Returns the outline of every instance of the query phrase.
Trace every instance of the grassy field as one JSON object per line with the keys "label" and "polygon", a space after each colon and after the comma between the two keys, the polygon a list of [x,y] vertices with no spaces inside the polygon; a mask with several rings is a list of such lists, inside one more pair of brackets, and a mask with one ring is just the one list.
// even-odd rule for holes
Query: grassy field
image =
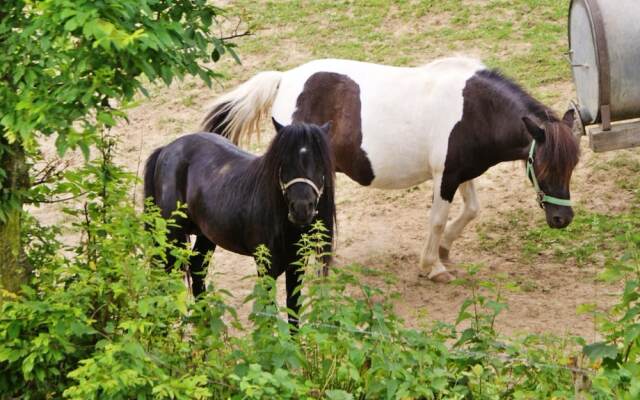
{"label": "grassy field", "polygon": [[456,53],[471,54],[483,58],[489,66],[500,68],[544,100],[559,101],[563,95],[556,90],[555,84],[567,82],[570,73],[565,55],[567,48],[565,29],[568,7],[564,2],[556,0],[527,0],[509,1],[503,0],[383,1],[273,1],[261,2],[241,0],[233,2],[230,12],[243,18],[255,33],[254,37],[241,41],[239,54],[262,57],[264,68],[284,68],[294,66],[303,59],[329,57],[345,58],[398,65],[420,65],[440,56]]}

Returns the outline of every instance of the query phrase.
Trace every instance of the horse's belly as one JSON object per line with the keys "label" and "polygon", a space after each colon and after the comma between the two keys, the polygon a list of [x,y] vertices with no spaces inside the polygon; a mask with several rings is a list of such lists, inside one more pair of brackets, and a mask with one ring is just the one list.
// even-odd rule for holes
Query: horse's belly
{"label": "horse's belly", "polygon": [[[390,146],[387,151],[374,154],[370,153],[368,157],[370,161],[374,175],[374,179],[369,186],[381,189],[402,189],[414,186],[432,178],[429,160],[426,156],[426,150],[422,152],[410,151],[402,146]],[[366,145],[362,148],[367,151]]]}

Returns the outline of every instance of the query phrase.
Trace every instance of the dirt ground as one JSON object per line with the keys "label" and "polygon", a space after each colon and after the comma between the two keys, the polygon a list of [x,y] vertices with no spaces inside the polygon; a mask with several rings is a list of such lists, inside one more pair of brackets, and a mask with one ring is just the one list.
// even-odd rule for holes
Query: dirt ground
{"label": "dirt ground", "polygon": [[[522,163],[504,163],[493,168],[475,181],[482,209],[479,218],[472,222],[452,248],[452,258],[458,263],[480,263],[485,266],[480,274],[481,279],[491,279],[500,275],[528,289],[506,295],[509,307],[498,320],[498,329],[505,334],[536,333],[579,334],[587,338],[595,338],[594,322],[589,315],[577,315],[576,308],[579,304],[595,301],[601,308],[612,303],[619,288],[595,282],[596,268],[581,268],[571,263],[555,263],[543,256],[531,263],[522,262],[518,251],[499,254],[481,247],[478,227],[489,222],[501,226],[509,241],[508,222],[503,219],[511,212],[526,212],[525,218],[533,216],[542,224],[543,211],[538,208],[533,191],[525,177]],[[385,191],[361,187],[343,175],[339,175],[337,186],[338,234],[335,267],[352,263],[357,263],[394,275],[397,279],[393,289],[401,294],[394,306],[409,326],[419,326],[434,320],[454,322],[462,301],[470,294],[465,288],[450,284],[435,284],[420,275],[426,272],[419,269],[418,258],[426,238],[427,217],[430,206],[432,184],[428,182],[407,190]],[[187,81],[168,89],[157,89],[154,95],[129,112],[129,122],[115,129],[122,142],[117,160],[140,175],[146,158],[155,147],[165,144],[182,134],[196,130],[206,110],[206,104],[225,88],[218,86],[211,90],[198,83]],[[231,292],[234,297],[229,301],[237,310],[242,319],[246,319],[252,305],[242,302],[252,289],[254,279],[242,279],[256,273],[253,259],[217,249],[212,267],[214,284]],[[590,183],[597,174],[593,166],[611,155],[597,155],[589,151],[585,137],[583,143],[583,156],[573,179],[573,198],[587,210],[606,210],[613,204],[625,204],[624,194],[617,192],[605,178],[595,186]],[[35,214],[46,223],[55,223],[60,220],[57,211],[51,207],[35,210]],[[249,60],[238,74],[243,79],[260,70],[259,66]],[[572,85],[565,83],[556,88],[571,98]],[[279,279],[279,302],[284,305],[284,283]],[[450,217],[454,217],[459,212],[460,200],[456,198]],[[609,193],[609,200],[603,201],[600,193]],[[229,89],[240,79],[224,84]],[[141,190],[138,186],[137,197],[140,203]],[[555,104],[555,108],[561,109],[564,104]],[[267,141],[269,135],[263,135],[263,143]],[[272,129],[265,125],[267,133]]]}

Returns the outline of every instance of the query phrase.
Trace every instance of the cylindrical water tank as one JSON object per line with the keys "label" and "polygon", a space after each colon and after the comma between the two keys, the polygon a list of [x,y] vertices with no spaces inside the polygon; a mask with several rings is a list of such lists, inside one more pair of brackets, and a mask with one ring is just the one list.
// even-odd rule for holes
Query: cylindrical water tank
{"label": "cylindrical water tank", "polygon": [[577,90],[578,109],[582,122],[586,125],[602,122],[603,129],[608,130],[611,122],[640,117],[640,0],[571,0],[569,16],[569,42],[574,82]]}

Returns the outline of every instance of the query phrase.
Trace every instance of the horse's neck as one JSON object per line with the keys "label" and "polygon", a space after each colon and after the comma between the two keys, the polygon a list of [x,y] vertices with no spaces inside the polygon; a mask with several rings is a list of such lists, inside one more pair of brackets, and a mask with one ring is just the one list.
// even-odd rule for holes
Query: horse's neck
{"label": "horse's neck", "polygon": [[248,167],[247,175],[250,179],[248,190],[252,196],[261,199],[271,199],[275,197],[276,193],[280,193],[278,182],[274,182],[268,173],[265,156],[265,155],[255,158]]}
{"label": "horse's neck", "polygon": [[526,160],[528,156],[528,151],[532,142],[532,138],[523,129],[513,128],[511,129],[507,129],[499,135],[500,140],[496,142],[496,151],[498,162],[514,161],[521,160]]}
{"label": "horse's neck", "polygon": [[490,129],[494,132],[495,135],[492,152],[495,154],[496,162],[501,162],[523,160],[527,159],[530,147],[533,140],[531,136],[526,130],[522,121],[523,116],[532,117],[532,112],[523,105],[522,107],[506,108],[504,113],[493,119]]}
{"label": "horse's neck", "polygon": [[277,208],[281,207],[285,205],[279,185],[279,182],[272,177],[268,172],[271,167],[267,165],[265,155],[255,158],[249,167],[248,175],[252,176],[248,182],[247,201],[250,202],[252,217],[264,221],[269,220],[271,216],[276,220],[278,213]]}

